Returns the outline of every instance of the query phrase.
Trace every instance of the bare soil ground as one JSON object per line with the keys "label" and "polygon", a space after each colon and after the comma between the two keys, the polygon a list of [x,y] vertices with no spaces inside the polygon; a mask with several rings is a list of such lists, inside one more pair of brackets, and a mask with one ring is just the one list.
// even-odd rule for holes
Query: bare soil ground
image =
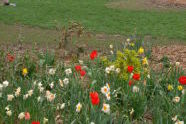
{"label": "bare soil ground", "polygon": [[186,0],[112,0],[112,1],[107,3],[106,6],[109,8],[127,9],[126,8],[128,9],[137,10],[166,10],[168,9],[169,10],[186,9]]}
{"label": "bare soil ground", "polygon": [[152,4],[154,4],[159,7],[172,8],[186,8],[186,0],[152,0]]}
{"label": "bare soil ground", "polygon": [[186,45],[170,45],[166,46],[156,46],[152,48],[152,60],[153,60],[152,62],[154,67],[152,68],[156,68],[156,69],[160,67],[159,65],[160,61],[162,58],[163,57],[165,56],[169,58],[171,63],[173,63],[180,62],[180,66],[185,70],[186,70]]}

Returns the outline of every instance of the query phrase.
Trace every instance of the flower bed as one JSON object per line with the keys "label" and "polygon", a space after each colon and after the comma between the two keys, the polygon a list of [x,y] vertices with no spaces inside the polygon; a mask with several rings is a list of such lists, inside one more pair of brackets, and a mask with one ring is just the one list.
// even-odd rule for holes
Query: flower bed
{"label": "flower bed", "polygon": [[34,124],[45,123],[53,124],[55,123],[60,124],[67,123],[77,124],[81,123],[92,124],[104,124],[111,123],[115,124],[128,123],[179,123],[183,124],[186,119],[186,108],[185,110],[186,97],[185,93],[186,77],[179,65],[173,63],[168,67],[170,68],[164,67],[159,71],[153,71],[149,65],[149,50],[144,48],[141,42],[128,39],[122,50],[118,50],[111,44],[109,49],[110,53],[105,56],[101,56],[96,49],[90,53],[89,58],[85,60],[74,61],[67,65],[67,64],[55,57],[55,54],[49,53],[35,52],[36,56],[26,53],[25,55],[19,56],[14,53],[1,51],[0,64],[1,71],[0,74],[0,123],[11,124],[30,123]]}

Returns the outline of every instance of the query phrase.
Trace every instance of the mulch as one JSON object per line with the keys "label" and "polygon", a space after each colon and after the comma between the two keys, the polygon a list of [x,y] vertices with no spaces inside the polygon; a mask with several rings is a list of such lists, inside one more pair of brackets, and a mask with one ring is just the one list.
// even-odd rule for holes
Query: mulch
{"label": "mulch", "polygon": [[160,66],[159,64],[161,60],[164,56],[168,57],[168,58],[172,64],[173,63],[180,62],[180,66],[185,70],[186,70],[186,45],[172,45],[168,46],[157,46],[152,48],[152,63],[154,63],[153,65],[158,68]]}

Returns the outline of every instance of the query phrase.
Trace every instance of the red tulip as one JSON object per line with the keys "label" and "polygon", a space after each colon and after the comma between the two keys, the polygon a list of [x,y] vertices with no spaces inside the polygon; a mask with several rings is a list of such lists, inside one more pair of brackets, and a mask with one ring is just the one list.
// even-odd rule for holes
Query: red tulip
{"label": "red tulip", "polygon": [[129,84],[130,88],[133,83],[130,79]]}
{"label": "red tulip", "polygon": [[35,122],[32,122],[32,124],[39,124],[41,123],[37,121],[33,121]]}
{"label": "red tulip", "polygon": [[186,85],[186,76],[181,76],[179,79],[179,83],[182,85]]}
{"label": "red tulip", "polygon": [[140,81],[140,74],[134,74],[133,77],[133,79],[138,81],[139,79]]}
{"label": "red tulip", "polygon": [[130,72],[131,74],[134,69],[134,67],[132,66],[128,66],[127,71],[128,69],[129,74]]}
{"label": "red tulip", "polygon": [[80,65],[76,65],[75,67],[76,71],[81,71],[81,66]]}
{"label": "red tulip", "polygon": [[91,92],[90,95],[91,101],[93,105],[98,105],[100,101],[99,98],[99,94],[96,92]]}
{"label": "red tulip", "polygon": [[96,55],[98,55],[96,50],[93,50],[90,55],[90,59],[93,60],[98,56]]}
{"label": "red tulip", "polygon": [[10,54],[9,55],[8,53],[7,58],[9,62],[13,62],[15,58],[15,57]]}
{"label": "red tulip", "polygon": [[82,70],[81,69],[80,74],[83,78],[84,75],[85,77],[86,71]]}

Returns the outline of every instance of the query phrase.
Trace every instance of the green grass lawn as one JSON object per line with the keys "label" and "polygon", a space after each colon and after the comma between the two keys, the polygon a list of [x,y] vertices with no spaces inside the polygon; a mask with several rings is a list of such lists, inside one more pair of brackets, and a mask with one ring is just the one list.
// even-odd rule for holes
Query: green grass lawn
{"label": "green grass lawn", "polygon": [[67,25],[69,21],[73,20],[82,23],[84,27],[93,32],[102,32],[112,34],[121,34],[127,36],[132,35],[135,31],[141,36],[149,35],[153,37],[164,37],[172,39],[186,40],[186,10],[176,10],[178,11],[170,10],[161,11],[159,10],[143,10],[121,9],[116,9],[108,8],[104,5],[110,1],[108,0],[13,0],[10,2],[14,2],[18,5],[15,7],[0,7],[0,21],[5,23],[12,24],[17,23],[48,28],[54,28],[58,24],[63,25]]}

